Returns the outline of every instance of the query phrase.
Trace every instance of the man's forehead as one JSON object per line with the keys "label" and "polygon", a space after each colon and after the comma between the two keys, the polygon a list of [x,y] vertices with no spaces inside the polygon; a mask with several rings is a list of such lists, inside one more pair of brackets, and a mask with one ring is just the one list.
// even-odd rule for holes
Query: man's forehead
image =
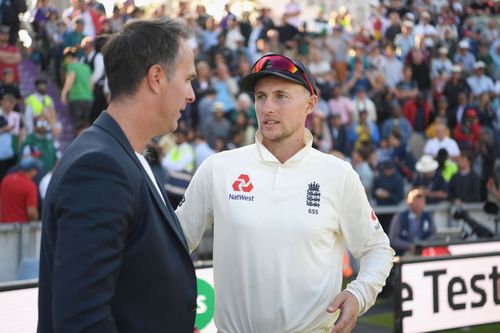
{"label": "man's forehead", "polygon": [[301,87],[305,89],[301,84],[288,80],[275,76],[264,76],[258,80],[255,84],[255,93],[266,91],[267,92],[282,91],[286,91],[297,90]]}

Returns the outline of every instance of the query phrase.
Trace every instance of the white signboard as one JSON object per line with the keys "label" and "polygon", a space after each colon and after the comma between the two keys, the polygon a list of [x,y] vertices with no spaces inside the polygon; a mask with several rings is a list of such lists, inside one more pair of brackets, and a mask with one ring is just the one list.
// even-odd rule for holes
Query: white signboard
{"label": "white signboard", "polygon": [[422,332],[427,332],[457,327],[462,327],[495,322],[500,322],[500,252],[477,257],[455,258],[451,257],[443,260],[436,260],[401,263],[401,305],[402,329],[403,333]]}
{"label": "white signboard", "polygon": [[[0,332],[32,333],[36,332],[38,311],[37,309],[38,287],[32,287],[30,288],[13,290],[0,292]],[[213,320],[214,314],[214,307],[215,297],[213,283],[213,268],[203,268],[201,269],[196,269],[198,293],[197,302],[197,312],[195,326],[195,332],[204,333],[217,333]]]}

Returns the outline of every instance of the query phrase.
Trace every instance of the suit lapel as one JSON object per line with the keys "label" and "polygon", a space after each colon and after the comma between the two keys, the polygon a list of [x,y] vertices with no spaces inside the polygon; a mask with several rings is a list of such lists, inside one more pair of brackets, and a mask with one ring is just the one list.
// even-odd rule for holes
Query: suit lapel
{"label": "suit lapel", "polygon": [[166,221],[166,223],[171,229],[177,237],[185,249],[189,252],[188,246],[177,218],[169,202],[167,197],[163,191],[161,184],[156,180],[162,194],[165,200],[165,204],[155,186],[141,164],[127,138],[116,121],[104,110],[94,123],[94,125],[111,134],[134,162],[145,178],[149,188],[150,192],[153,197],[156,204],[162,213]]}

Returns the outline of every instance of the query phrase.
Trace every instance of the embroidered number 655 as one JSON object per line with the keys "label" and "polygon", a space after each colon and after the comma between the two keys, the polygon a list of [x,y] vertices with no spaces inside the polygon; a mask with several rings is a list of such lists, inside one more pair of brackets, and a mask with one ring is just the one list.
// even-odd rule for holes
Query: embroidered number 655
{"label": "embroidered number 655", "polygon": [[318,209],[310,209],[312,208],[308,209],[308,213],[310,214],[314,214],[314,215],[318,214]]}

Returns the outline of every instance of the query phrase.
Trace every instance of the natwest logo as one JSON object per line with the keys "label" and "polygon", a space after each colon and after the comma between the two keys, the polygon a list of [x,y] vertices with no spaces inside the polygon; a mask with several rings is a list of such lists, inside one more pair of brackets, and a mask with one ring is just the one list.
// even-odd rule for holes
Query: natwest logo
{"label": "natwest logo", "polygon": [[240,191],[247,193],[251,192],[253,188],[253,184],[250,181],[250,179],[248,175],[244,174],[240,174],[240,176],[234,182],[232,185],[233,190],[237,192],[242,192]]}

